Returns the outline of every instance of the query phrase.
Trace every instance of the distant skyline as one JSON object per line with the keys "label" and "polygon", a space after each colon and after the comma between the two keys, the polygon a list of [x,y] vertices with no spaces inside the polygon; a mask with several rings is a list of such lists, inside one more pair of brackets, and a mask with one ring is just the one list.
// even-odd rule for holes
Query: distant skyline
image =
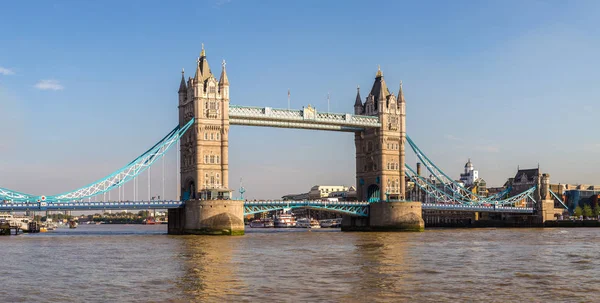
{"label": "distant skyline", "polygon": [[[596,168],[600,166],[598,128],[600,65],[597,52],[600,47],[600,1],[455,1],[449,2],[361,1],[263,1],[218,0],[214,1],[184,1],[171,5],[161,1],[93,2],[57,1],[7,2],[0,11],[0,28],[4,28],[0,53],[0,187],[36,194],[54,194],[81,187],[114,171],[138,156],[177,124],[177,93],[182,67],[190,77],[203,42],[213,74],[218,76],[225,58],[231,87],[231,104],[287,108],[288,88],[291,93],[291,107],[298,109],[309,104],[325,112],[329,93],[331,111],[352,113],[357,84],[366,98],[379,64],[389,87],[396,94],[401,79],[407,103],[407,127],[409,136],[448,176],[458,179],[469,157],[489,186],[501,186],[517,169],[538,167],[551,175],[551,182],[600,184]],[[318,131],[232,126],[230,134],[230,185],[236,196],[241,177],[249,199],[274,199],[289,193],[307,192],[314,184],[355,185],[354,134]],[[175,198],[175,150],[166,159],[166,197]],[[161,170],[152,168],[153,197],[161,193]],[[407,162],[414,166],[415,156],[409,152]]]}

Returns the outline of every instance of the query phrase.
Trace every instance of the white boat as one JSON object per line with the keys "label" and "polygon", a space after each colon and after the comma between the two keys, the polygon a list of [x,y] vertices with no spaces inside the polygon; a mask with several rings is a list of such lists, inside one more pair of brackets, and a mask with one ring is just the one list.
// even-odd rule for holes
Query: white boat
{"label": "white boat", "polygon": [[288,214],[280,214],[275,217],[274,224],[275,228],[284,228],[295,227],[296,225],[295,219],[292,215]]}
{"label": "white boat", "polygon": [[33,222],[33,218],[25,216],[14,216],[10,214],[6,213],[2,213],[1,215],[0,213],[0,220],[6,221],[7,222],[13,227],[18,227],[21,231],[25,232],[29,232],[30,230],[30,223]]}
{"label": "white boat", "polygon": [[321,228],[321,227],[318,221],[314,219],[303,218],[296,220],[296,227],[303,228],[310,228],[312,229],[317,228]]}
{"label": "white boat", "polygon": [[273,219],[269,218],[266,218],[262,220],[264,224],[264,227],[267,228],[272,228],[274,227],[274,223]]}
{"label": "white boat", "polygon": [[328,228],[332,226],[332,219],[326,219],[324,220],[320,220],[319,223],[320,223],[320,227],[324,228]]}

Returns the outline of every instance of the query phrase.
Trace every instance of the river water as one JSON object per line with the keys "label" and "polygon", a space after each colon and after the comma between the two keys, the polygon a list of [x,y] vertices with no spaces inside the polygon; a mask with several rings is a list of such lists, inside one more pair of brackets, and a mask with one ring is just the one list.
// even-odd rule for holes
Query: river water
{"label": "river water", "polygon": [[120,225],[81,225],[76,229],[60,229],[46,233],[0,237],[0,302],[243,302],[264,300],[287,302],[447,302],[600,302],[600,229],[448,229],[430,230],[420,233],[348,233],[333,229],[309,230],[293,229],[247,229],[246,236],[166,236],[166,226]]}

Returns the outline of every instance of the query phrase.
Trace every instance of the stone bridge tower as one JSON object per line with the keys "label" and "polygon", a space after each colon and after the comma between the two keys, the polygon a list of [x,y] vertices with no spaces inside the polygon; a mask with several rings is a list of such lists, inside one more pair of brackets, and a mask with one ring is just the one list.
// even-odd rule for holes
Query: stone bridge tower
{"label": "stone bridge tower", "polygon": [[195,199],[209,200],[211,199],[229,197],[230,192],[228,188],[228,143],[229,121],[229,84],[224,60],[222,64],[222,71],[219,81],[215,78],[209,66],[203,46],[200,56],[197,60],[195,76],[186,81],[183,72],[179,90],[179,126],[185,125],[190,119],[195,118],[194,124],[180,140],[181,190],[181,200]]}
{"label": "stone bridge tower", "polygon": [[356,115],[378,116],[383,126],[355,133],[357,190],[357,199],[364,201],[405,200],[404,165],[405,109],[405,103],[401,82],[399,91],[397,96],[390,92],[384,79],[382,71],[378,69],[374,83],[363,104],[358,90],[354,107]]}
{"label": "stone bridge tower", "polygon": [[377,116],[382,127],[369,129],[355,133],[356,159],[357,193],[358,200],[371,202],[369,206],[369,217],[365,219],[345,216],[342,221],[342,230],[390,231],[394,230],[407,231],[422,231],[424,227],[421,203],[405,201],[406,196],[405,177],[405,155],[404,150],[406,134],[406,120],[405,102],[401,81],[398,97],[389,91],[384,79],[382,71],[378,69],[374,83],[364,103],[361,101],[360,92],[357,92],[354,108],[357,115]]}
{"label": "stone bridge tower", "polygon": [[183,72],[179,89],[179,123],[182,127],[194,117],[194,124],[180,139],[180,154],[181,198],[185,203],[184,208],[168,210],[169,219],[168,234],[177,234],[244,235],[244,229],[243,216],[244,212],[243,201],[230,200],[231,192],[228,188],[228,144],[229,122],[229,83],[225,67],[225,61],[223,61],[220,79],[216,80],[209,66],[203,46],[200,56],[197,60],[196,72],[193,78],[185,79]]}

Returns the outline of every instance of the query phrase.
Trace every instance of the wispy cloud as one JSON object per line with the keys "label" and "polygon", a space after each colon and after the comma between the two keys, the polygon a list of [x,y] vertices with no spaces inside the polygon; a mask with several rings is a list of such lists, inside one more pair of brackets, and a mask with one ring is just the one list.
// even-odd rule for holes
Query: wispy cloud
{"label": "wispy cloud", "polygon": [[13,70],[6,68],[0,66],[0,74],[3,75],[13,75],[15,74]]}
{"label": "wispy cloud", "polygon": [[60,82],[56,80],[40,80],[39,82],[35,84],[35,88],[42,90],[55,90],[55,91],[64,89],[64,86],[60,84]]}

